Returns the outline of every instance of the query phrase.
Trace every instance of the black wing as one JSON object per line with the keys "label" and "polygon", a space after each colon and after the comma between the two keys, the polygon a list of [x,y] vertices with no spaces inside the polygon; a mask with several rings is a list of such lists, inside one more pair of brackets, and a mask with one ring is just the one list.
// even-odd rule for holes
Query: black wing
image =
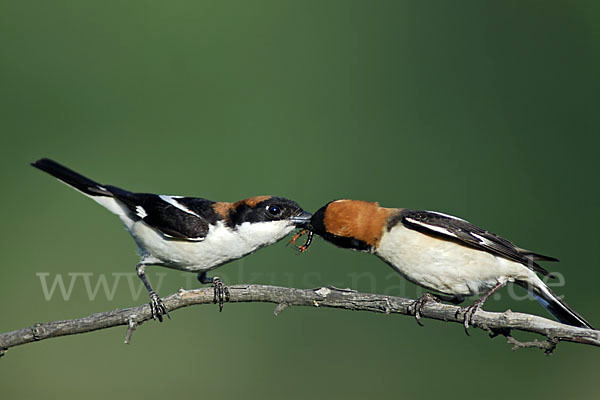
{"label": "black wing", "polygon": [[193,241],[200,241],[204,239],[209,229],[209,224],[215,224],[220,218],[212,206],[214,202],[206,199],[186,197],[169,196],[141,193],[133,193],[111,186],[104,186],[117,199],[127,206],[131,213],[132,217],[143,220],[147,224],[158,230],[168,237],[175,239]]}
{"label": "black wing", "polygon": [[[462,219],[444,214],[428,211],[417,211],[405,209],[398,215],[403,225],[409,228],[425,234],[457,242],[460,244],[491,253],[522,264],[533,270],[541,273],[545,275],[550,275],[548,271],[543,268],[534,261],[538,255],[518,248],[509,241],[495,234],[480,228]],[[558,261],[550,257],[542,256],[536,259],[545,259],[549,261]],[[399,218],[396,218],[396,224]]]}

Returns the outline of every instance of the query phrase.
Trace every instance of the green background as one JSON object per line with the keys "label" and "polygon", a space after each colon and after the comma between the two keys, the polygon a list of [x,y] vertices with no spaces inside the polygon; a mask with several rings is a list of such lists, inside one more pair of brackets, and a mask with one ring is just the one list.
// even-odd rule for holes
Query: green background
{"label": "green background", "polygon": [[[544,265],[565,275],[565,286],[554,289],[593,324],[600,325],[598,284],[600,280],[598,186],[600,31],[598,2],[520,1],[276,1],[244,2],[208,1],[0,1],[0,172],[2,224],[0,290],[2,332],[49,320],[68,319],[145,302],[145,295],[134,301],[124,282],[110,301],[102,292],[91,302],[80,279],[67,302],[57,293],[46,302],[37,272],[49,273],[49,280],[75,272],[105,274],[110,283],[115,273],[132,272],[137,259],[133,242],[115,217],[91,201],[27,165],[39,157],[51,157],[99,181],[137,191],[190,195],[225,201],[261,194],[287,196],[312,212],[328,201],[341,197],[378,201],[384,206],[431,209],[458,215],[508,238],[522,246],[561,258],[562,263]],[[123,345],[125,327],[51,340],[10,349],[0,361],[0,390],[4,398],[34,397],[104,399],[110,397],[170,398],[174,396],[234,398],[363,398],[367,395],[446,398],[523,396],[594,399],[600,396],[598,381],[599,349],[564,342],[550,358],[535,350],[512,351],[502,338],[490,339],[480,330],[467,337],[460,326],[429,321],[419,328],[413,318],[326,309],[290,308],[275,319],[268,304],[230,304],[219,314],[214,306],[193,307],[175,312],[167,323],[147,323],[135,332],[131,346]],[[420,293],[375,257],[341,250],[318,239],[307,255],[298,256],[282,242],[217,270],[230,283],[264,283],[308,288],[326,284],[414,297]],[[500,298],[486,303],[486,310],[510,309],[548,315],[535,301],[510,299],[505,288]],[[166,295],[187,284],[181,272],[149,268],[151,281],[166,271],[159,293]]]}

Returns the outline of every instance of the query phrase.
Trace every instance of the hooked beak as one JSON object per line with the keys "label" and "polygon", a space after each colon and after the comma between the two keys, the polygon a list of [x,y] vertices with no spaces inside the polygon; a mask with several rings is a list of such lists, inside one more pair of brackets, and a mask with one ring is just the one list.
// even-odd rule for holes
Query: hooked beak
{"label": "hooked beak", "polygon": [[308,227],[308,226],[311,220],[312,214],[305,211],[301,211],[303,212],[297,216],[293,217],[290,218],[291,222],[295,224],[297,226],[295,227],[304,228]]}

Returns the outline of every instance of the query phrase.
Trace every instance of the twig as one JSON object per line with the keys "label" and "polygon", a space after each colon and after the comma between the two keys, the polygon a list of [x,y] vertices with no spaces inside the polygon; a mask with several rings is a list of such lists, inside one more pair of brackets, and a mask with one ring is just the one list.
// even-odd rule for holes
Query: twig
{"label": "twig", "polygon": [[274,315],[277,316],[284,310],[289,307],[287,303],[279,303],[276,307],[274,311]]}
{"label": "twig", "polygon": [[525,342],[521,342],[515,339],[511,336],[506,336],[507,341],[509,344],[513,344],[512,350],[515,351],[521,348],[538,348],[544,350],[545,354],[550,355],[555,349],[558,343],[558,341],[554,339],[548,339],[544,341],[539,341],[535,339],[533,341]]}
{"label": "twig", "polygon": [[125,344],[129,344],[133,333],[137,328],[139,324],[137,322],[135,318],[138,317],[134,315],[129,319],[128,324],[128,328],[126,334],[126,336],[124,342]]}
{"label": "twig", "polygon": [[[414,315],[414,311],[410,308],[414,300],[399,297],[362,293],[330,287],[323,287],[315,289],[300,289],[260,285],[230,285],[230,302],[268,302],[277,304],[276,314],[290,306],[331,307],[357,311],[367,311],[388,314]],[[473,317],[472,326],[490,332],[493,336],[499,334],[506,336],[513,349],[524,347],[536,347],[544,349],[547,353],[551,352],[559,341],[565,341],[591,345],[600,347],[600,331],[568,326],[542,317],[508,311],[502,313],[479,310]],[[61,336],[84,333],[121,325],[128,325],[126,343],[130,340],[134,329],[152,317],[148,303],[137,307],[98,313],[78,319],[35,324],[31,327],[0,334],[0,357],[8,348],[32,342]],[[182,289],[163,299],[168,311],[199,304],[212,304],[214,296],[212,287],[186,291]],[[421,308],[420,317],[462,324],[462,314],[457,306],[434,302],[428,302]],[[520,343],[510,336],[510,332],[516,330],[535,333],[545,337],[547,341]]]}

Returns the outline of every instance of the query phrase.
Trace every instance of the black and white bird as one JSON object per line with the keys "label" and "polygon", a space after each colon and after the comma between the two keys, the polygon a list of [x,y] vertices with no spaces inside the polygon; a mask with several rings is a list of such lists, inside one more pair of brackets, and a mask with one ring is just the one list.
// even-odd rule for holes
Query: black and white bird
{"label": "black and white bird", "polygon": [[[509,241],[457,217],[430,211],[418,211],[402,208],[384,208],[373,202],[350,200],[338,200],[329,203],[313,214],[309,230],[337,246],[375,254],[409,281],[449,297],[438,295],[441,299],[458,304],[467,296],[484,295],[471,306],[464,309],[464,324],[467,329],[473,315],[483,304],[487,298],[509,282],[513,282],[525,288],[560,322],[574,326],[592,329],[591,325],[560,298],[535,274],[550,275],[536,261],[559,261],[556,259],[519,248]],[[424,303],[432,295],[425,295],[415,304],[414,311],[417,318]]]}
{"label": "black and white bird", "polygon": [[200,282],[213,284],[215,288],[215,302],[219,302],[220,310],[230,295],[218,277],[206,277],[207,272],[228,262],[242,257],[282,239],[297,227],[303,227],[309,222],[311,215],[303,210],[296,202],[281,197],[257,196],[234,202],[217,202],[201,198],[160,195],[145,193],[134,193],[112,186],[99,184],[49,159],[40,159],[31,165],[46,172],[91,198],[118,216],[136,242],[141,258],[136,267],[137,274],[148,290],[153,318],[161,321],[168,312],[160,298],[152,288],[145,274],[145,267],[155,265],[197,273]]}

